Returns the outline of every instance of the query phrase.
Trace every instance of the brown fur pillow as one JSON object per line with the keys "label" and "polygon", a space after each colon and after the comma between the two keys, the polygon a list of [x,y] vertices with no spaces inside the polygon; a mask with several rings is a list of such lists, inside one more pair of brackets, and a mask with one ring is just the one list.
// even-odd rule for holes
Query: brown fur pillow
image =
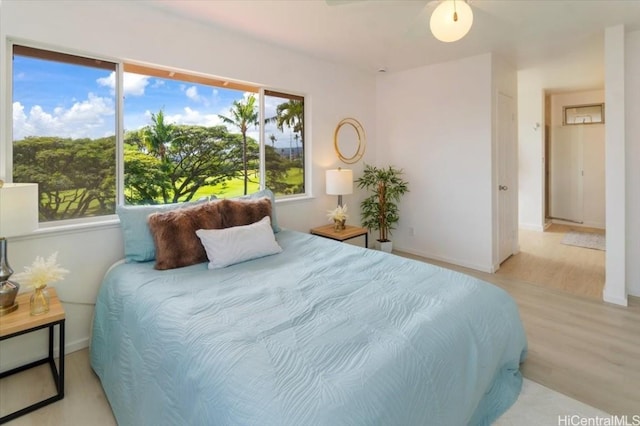
{"label": "brown fur pillow", "polygon": [[221,229],[223,224],[218,201],[213,201],[191,207],[159,213],[154,213],[148,216],[148,224],[154,239],[156,254],[155,269],[161,270],[177,268],[207,261],[206,253],[195,231],[199,229]]}
{"label": "brown fur pillow", "polygon": [[259,221],[266,216],[271,216],[272,207],[270,198],[266,197],[258,199],[228,199],[220,200],[220,211],[222,218],[222,227],[225,228],[248,225]]}

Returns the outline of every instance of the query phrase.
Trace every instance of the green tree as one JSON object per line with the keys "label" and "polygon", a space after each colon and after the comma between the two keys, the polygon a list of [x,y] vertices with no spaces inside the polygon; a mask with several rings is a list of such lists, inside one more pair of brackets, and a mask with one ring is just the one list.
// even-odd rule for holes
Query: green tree
{"label": "green tree", "polygon": [[270,121],[275,121],[277,128],[282,132],[284,131],[284,127],[288,127],[292,129],[294,133],[299,135],[302,145],[304,146],[303,142],[304,132],[304,101],[292,99],[288,101],[280,104],[276,108],[276,116],[267,120]]}
{"label": "green tree", "polygon": [[157,204],[159,200],[164,200],[163,196],[171,191],[170,181],[166,172],[159,159],[147,153],[140,150],[138,146],[127,139],[132,136],[137,132],[126,133],[124,151],[125,172],[124,181],[125,189],[124,193],[127,204]]}
{"label": "green tree", "polygon": [[130,132],[124,137],[128,147],[125,151],[125,185],[128,201],[132,203],[156,203],[160,201],[166,203],[191,200],[202,186],[215,185],[236,176],[239,167],[237,147],[241,135],[230,135],[225,126],[205,127],[201,126],[173,125],[171,132],[171,143],[165,144],[165,152],[162,160],[153,154],[136,150],[136,132]]}
{"label": "green tree", "polygon": [[162,161],[165,161],[167,147],[173,142],[175,126],[172,124],[165,122],[162,108],[157,114],[152,113],[151,116],[152,125],[143,128],[141,132],[143,145],[147,148],[149,153],[157,157]]}
{"label": "green tree", "polygon": [[251,95],[244,101],[234,101],[233,106],[230,110],[231,117],[219,115],[223,122],[234,126],[240,130],[242,137],[242,158],[244,182],[244,194],[247,195],[248,175],[247,140],[247,132],[250,126],[258,126],[258,114],[255,95]]}
{"label": "green tree", "polygon": [[116,200],[115,191],[115,136],[95,140],[87,139],[66,139],[55,137],[30,137],[14,142],[14,169],[13,178],[15,182],[35,182],[39,184],[39,209],[41,220],[46,221],[59,220],[114,213]]}
{"label": "green tree", "polygon": [[278,153],[276,149],[270,146],[265,146],[266,176],[266,186],[271,189],[274,193],[281,194],[288,194],[293,193],[292,190],[295,185],[289,184],[286,180],[291,163]]}

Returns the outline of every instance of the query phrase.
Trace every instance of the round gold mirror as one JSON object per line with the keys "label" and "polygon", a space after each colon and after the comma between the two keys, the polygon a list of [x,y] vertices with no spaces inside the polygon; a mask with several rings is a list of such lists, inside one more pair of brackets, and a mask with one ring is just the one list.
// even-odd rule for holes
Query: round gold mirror
{"label": "round gold mirror", "polygon": [[360,160],[364,155],[366,147],[366,136],[363,126],[355,118],[345,118],[338,123],[334,132],[334,147],[337,155],[342,162],[349,164],[353,164]]}

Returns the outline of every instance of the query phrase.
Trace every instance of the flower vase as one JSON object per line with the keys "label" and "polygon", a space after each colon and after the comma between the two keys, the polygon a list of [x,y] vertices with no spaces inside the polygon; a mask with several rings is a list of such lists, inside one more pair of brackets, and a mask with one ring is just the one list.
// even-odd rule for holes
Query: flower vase
{"label": "flower vase", "polygon": [[334,230],[337,232],[341,231],[345,229],[345,225],[346,219],[340,220],[335,219],[334,222]]}
{"label": "flower vase", "polygon": [[47,313],[49,311],[50,297],[48,291],[45,287],[40,287],[35,289],[34,293],[30,296],[30,312],[32,316],[35,316]]}

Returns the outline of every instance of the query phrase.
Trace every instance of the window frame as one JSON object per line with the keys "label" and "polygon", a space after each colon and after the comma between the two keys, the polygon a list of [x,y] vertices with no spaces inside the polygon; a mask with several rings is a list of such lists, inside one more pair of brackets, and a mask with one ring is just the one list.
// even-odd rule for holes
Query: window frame
{"label": "window frame", "polygon": [[[13,64],[14,46],[51,52],[53,56],[74,56],[86,61],[103,61],[115,64],[115,85],[114,89],[115,113],[115,142],[116,206],[124,206],[124,175],[124,73],[128,71],[142,73],[150,71],[149,75],[164,78],[173,78],[175,74],[186,78],[177,80],[252,92],[259,95],[258,111],[260,124],[258,133],[259,155],[260,190],[266,187],[265,134],[265,97],[271,92],[289,96],[293,99],[300,97],[304,102],[304,123],[303,138],[305,142],[303,157],[303,176],[304,192],[299,194],[281,195],[276,199],[276,203],[312,198],[311,169],[311,147],[309,118],[309,95],[290,90],[274,88],[269,86],[249,83],[238,80],[216,76],[209,74],[158,65],[152,65],[74,50],[16,38],[8,38],[6,46],[7,50],[6,77],[3,82],[6,93],[4,118],[6,122],[4,137],[0,137],[0,153],[5,153],[5,160],[0,161],[0,176],[5,176],[6,182],[12,182],[14,166],[13,161],[13,77]],[[52,230],[57,228],[64,229],[74,225],[84,226],[102,223],[112,223],[118,216],[113,214],[52,221],[39,223],[39,228]]]}

